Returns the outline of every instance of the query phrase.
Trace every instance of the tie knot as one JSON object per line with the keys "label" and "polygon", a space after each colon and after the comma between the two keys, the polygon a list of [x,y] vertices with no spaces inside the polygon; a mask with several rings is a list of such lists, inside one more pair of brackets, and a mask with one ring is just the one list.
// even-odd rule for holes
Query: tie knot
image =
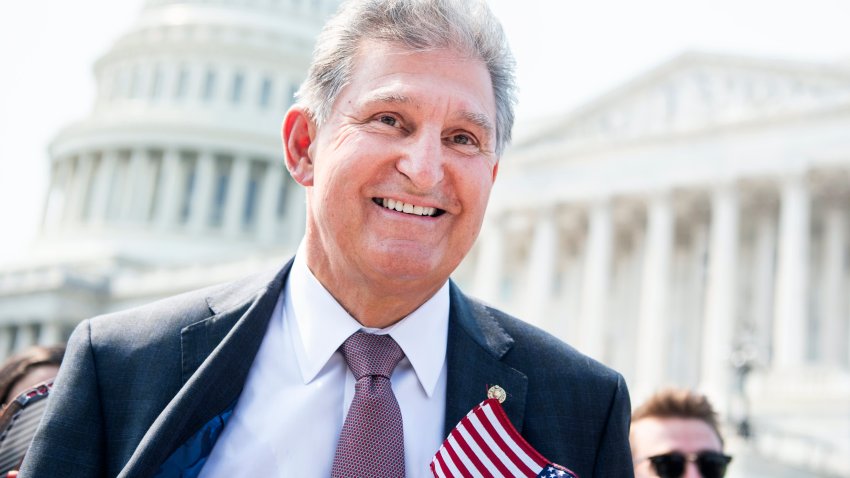
{"label": "tie knot", "polygon": [[350,336],[341,347],[342,354],[346,361],[356,380],[360,380],[363,376],[382,376],[389,379],[398,362],[404,357],[404,353],[396,342],[388,335],[382,335],[370,334],[358,331]]}

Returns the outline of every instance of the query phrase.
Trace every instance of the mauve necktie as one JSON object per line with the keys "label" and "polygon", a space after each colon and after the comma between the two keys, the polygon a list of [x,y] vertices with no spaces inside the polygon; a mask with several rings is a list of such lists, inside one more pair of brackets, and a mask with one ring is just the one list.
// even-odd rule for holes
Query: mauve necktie
{"label": "mauve necktie", "polygon": [[355,394],[344,423],[336,449],[332,470],[332,478],[390,478],[405,477],[403,426],[400,408],[391,387],[390,378],[395,367],[404,356],[403,351],[389,335],[378,335],[356,332],[343,343],[341,351],[356,380]]}

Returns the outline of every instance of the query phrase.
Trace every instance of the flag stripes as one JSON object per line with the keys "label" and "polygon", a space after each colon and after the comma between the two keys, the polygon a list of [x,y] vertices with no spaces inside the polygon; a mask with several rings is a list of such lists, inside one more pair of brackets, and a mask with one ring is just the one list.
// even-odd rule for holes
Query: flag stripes
{"label": "flag stripes", "polygon": [[433,459],[430,467],[436,478],[468,478],[537,477],[541,471],[549,465],[549,461],[532,448],[511,424],[497,399],[488,399],[467,414],[451,433]]}

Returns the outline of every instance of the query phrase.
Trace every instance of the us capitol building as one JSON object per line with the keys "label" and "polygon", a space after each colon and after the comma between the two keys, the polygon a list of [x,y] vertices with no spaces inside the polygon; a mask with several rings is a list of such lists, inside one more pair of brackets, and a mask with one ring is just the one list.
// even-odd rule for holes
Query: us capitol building
{"label": "us capitol building", "polygon": [[[732,446],[735,457],[729,476],[850,476],[850,112],[850,67],[690,53],[673,59],[575,111],[528,126],[505,155],[479,242],[454,277],[469,291],[548,330],[626,375],[635,405],[660,385],[671,384],[705,390],[728,420]],[[306,71],[315,37],[338,0],[147,0],[136,23],[94,64],[98,95],[90,116],[61,130],[50,145],[50,183],[40,235],[27,255],[0,270],[0,358],[32,344],[63,342],[80,320],[284,264],[303,235],[304,193],[286,174],[279,134],[280,123]]]}

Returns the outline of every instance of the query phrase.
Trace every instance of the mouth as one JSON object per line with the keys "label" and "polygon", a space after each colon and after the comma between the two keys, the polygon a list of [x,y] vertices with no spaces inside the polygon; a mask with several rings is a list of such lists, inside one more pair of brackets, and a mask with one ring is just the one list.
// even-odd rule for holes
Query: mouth
{"label": "mouth", "polygon": [[403,213],[417,216],[436,217],[442,215],[445,211],[437,208],[417,205],[409,203],[405,203],[399,200],[384,198],[378,198],[376,197],[371,200],[376,204],[385,208],[397,211]]}

